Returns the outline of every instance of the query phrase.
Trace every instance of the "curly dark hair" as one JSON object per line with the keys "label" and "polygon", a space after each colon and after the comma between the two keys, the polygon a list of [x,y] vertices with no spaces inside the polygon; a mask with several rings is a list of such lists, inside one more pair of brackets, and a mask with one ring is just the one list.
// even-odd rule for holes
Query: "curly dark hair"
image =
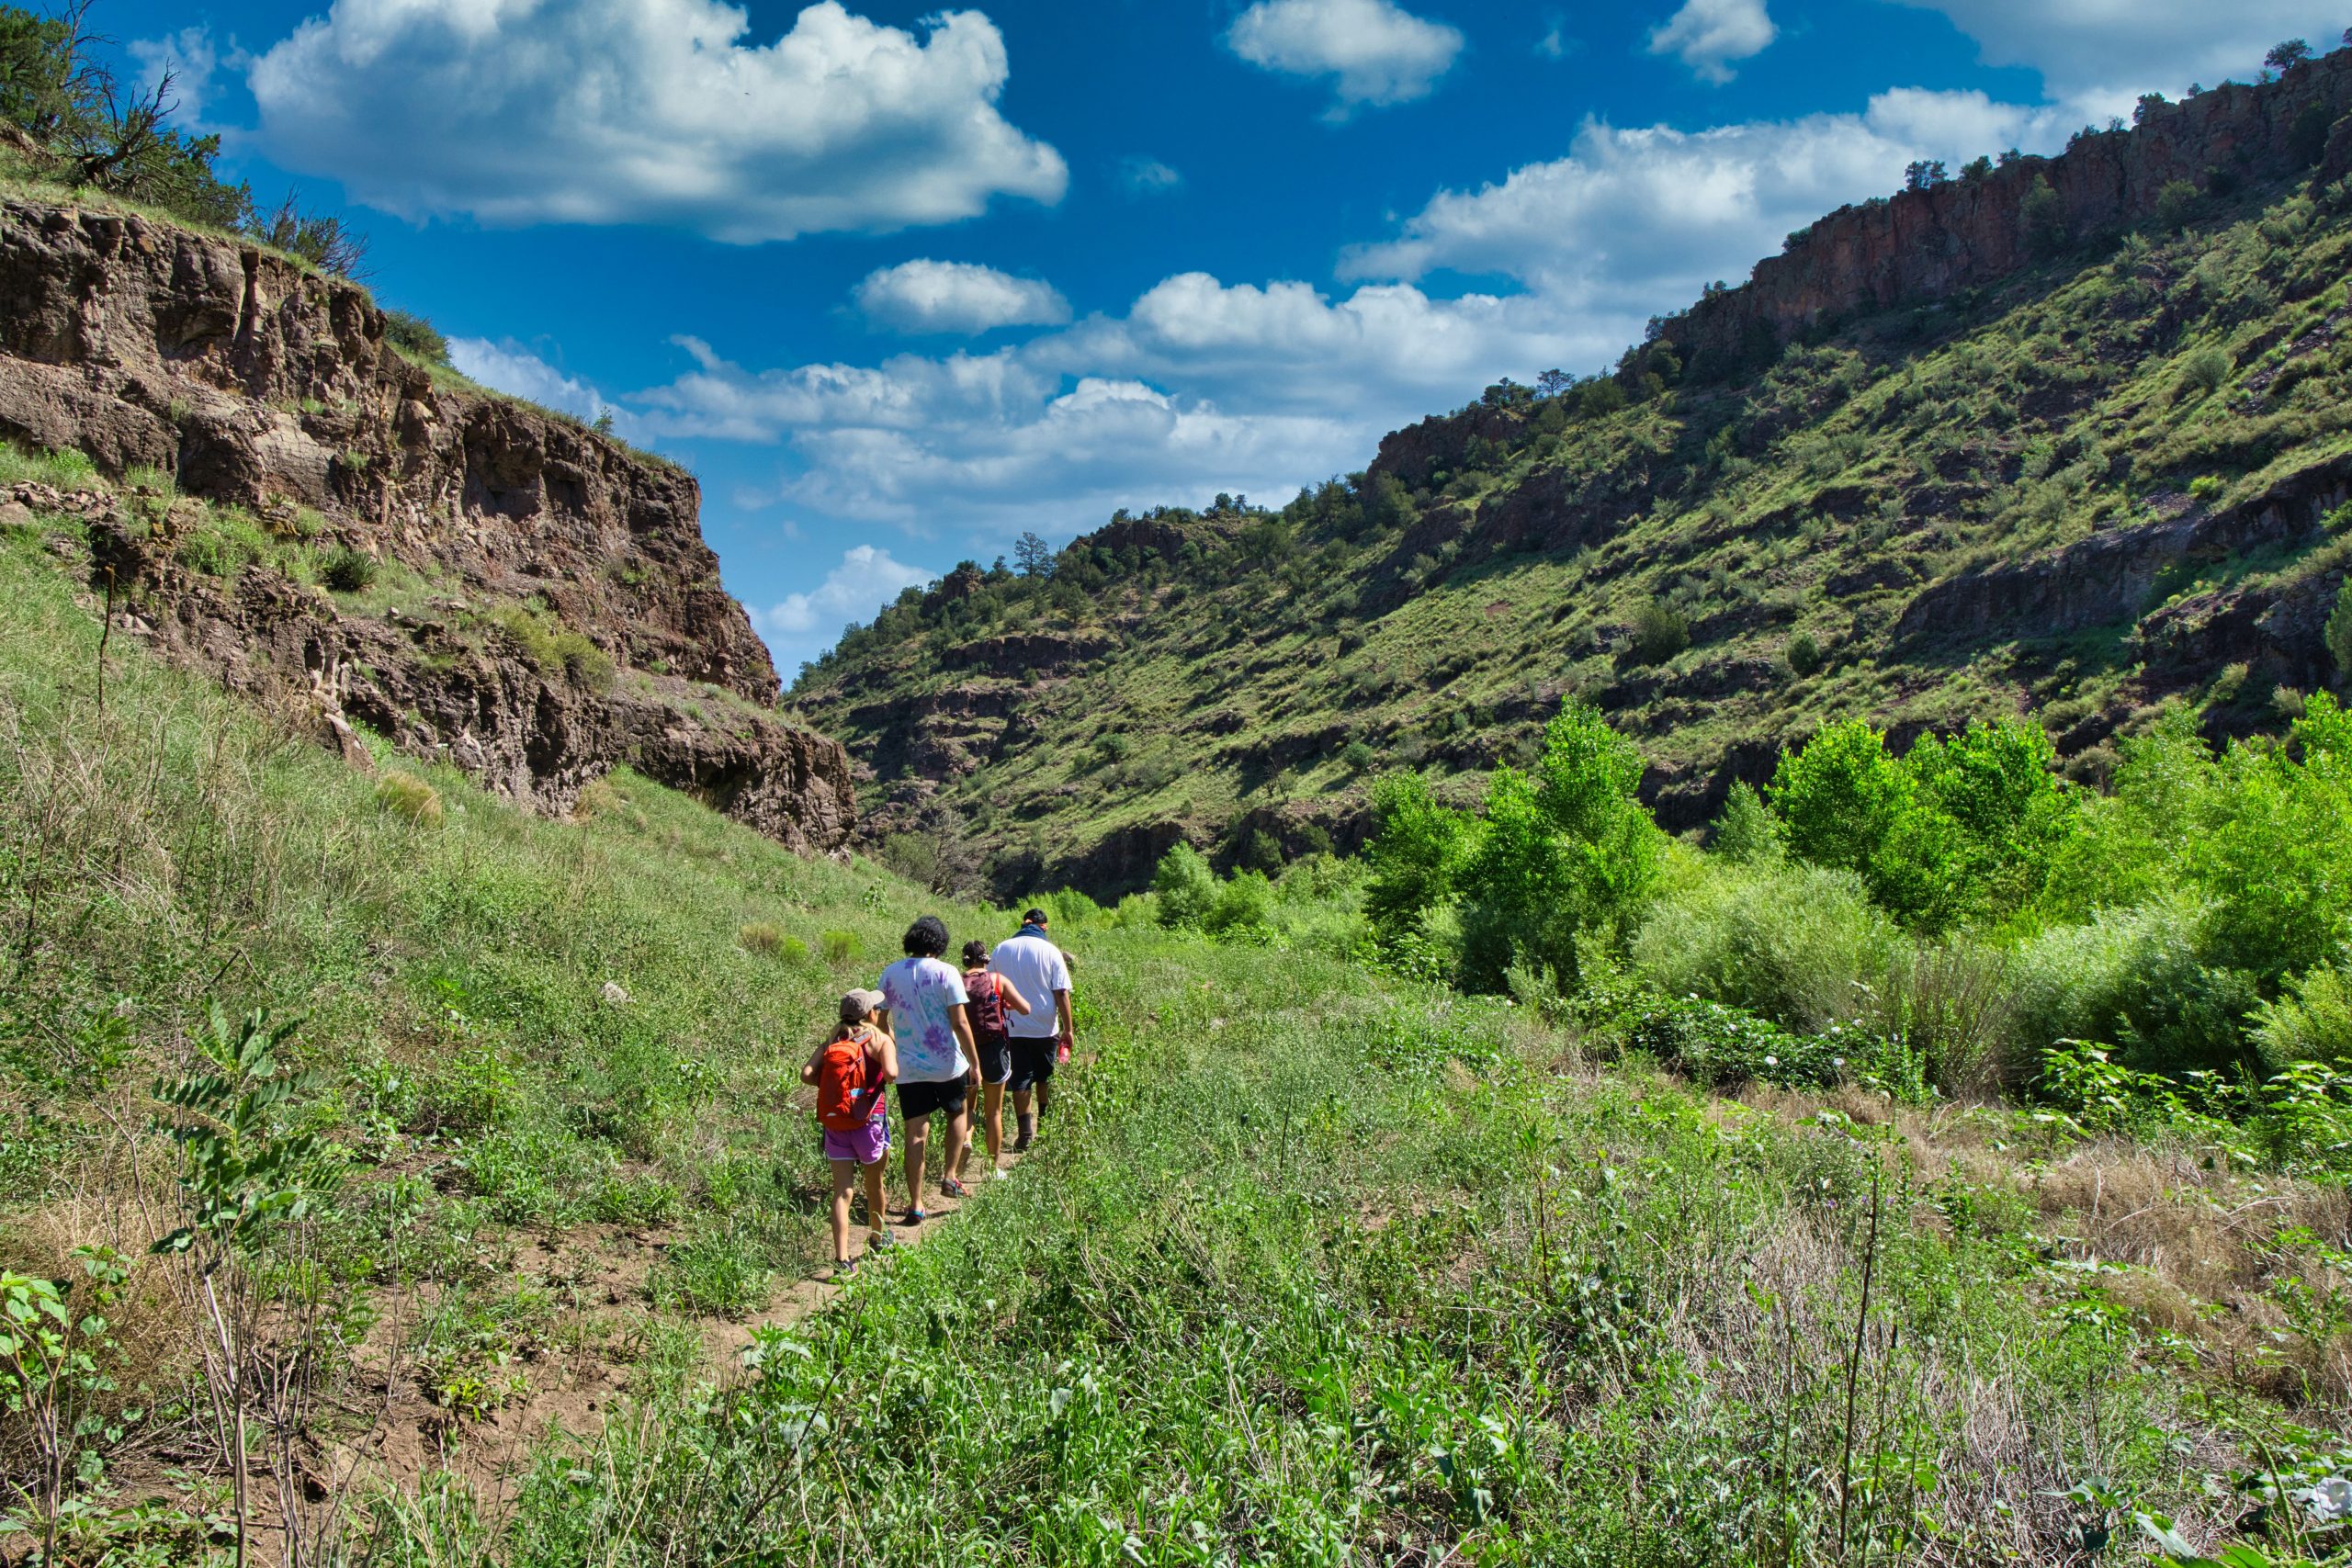
{"label": "curly dark hair", "polygon": [[916,920],[906,931],[902,943],[904,953],[915,957],[941,957],[948,949],[950,942],[948,931],[944,922],[935,915],[926,915]]}

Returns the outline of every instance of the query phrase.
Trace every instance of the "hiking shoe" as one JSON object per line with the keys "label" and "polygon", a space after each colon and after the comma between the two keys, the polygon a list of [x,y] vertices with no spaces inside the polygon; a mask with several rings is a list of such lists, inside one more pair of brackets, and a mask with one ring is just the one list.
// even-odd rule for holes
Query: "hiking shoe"
{"label": "hiking shoe", "polygon": [[953,1177],[943,1178],[940,1186],[942,1195],[958,1200],[966,1199],[968,1195],[968,1190],[961,1180]]}
{"label": "hiking shoe", "polygon": [[1010,1148],[1015,1153],[1024,1153],[1030,1148],[1033,1141],[1032,1132],[1024,1126],[1017,1134]]}
{"label": "hiking shoe", "polygon": [[909,1227],[920,1225],[927,1217],[926,1212],[919,1207],[910,1207],[903,1212],[902,1224]]}
{"label": "hiking shoe", "polygon": [[899,1245],[891,1232],[884,1228],[873,1228],[869,1242],[868,1251],[888,1251]]}

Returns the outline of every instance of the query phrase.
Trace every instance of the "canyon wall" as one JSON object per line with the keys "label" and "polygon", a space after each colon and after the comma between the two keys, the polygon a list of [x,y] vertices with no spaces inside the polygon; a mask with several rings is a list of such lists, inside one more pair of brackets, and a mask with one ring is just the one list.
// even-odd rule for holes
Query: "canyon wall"
{"label": "canyon wall", "polygon": [[[348,715],[416,755],[459,765],[499,793],[544,811],[568,811],[587,782],[623,763],[695,794],[786,843],[817,852],[842,846],[855,821],[848,758],[837,743],[775,716],[776,671],[698,529],[698,488],[690,474],[562,416],[488,393],[404,357],[387,340],[387,319],[365,291],[252,245],[134,215],[19,198],[0,202],[0,434],[31,446],[84,451],[116,486],[110,492],[17,493],[15,502],[88,520],[94,586],[111,572],[121,629],[240,691],[291,694],[319,707],[331,733]],[[231,564],[191,558],[185,536],[227,514],[310,551],[364,555],[382,587],[339,594],[299,580],[274,558]]]}

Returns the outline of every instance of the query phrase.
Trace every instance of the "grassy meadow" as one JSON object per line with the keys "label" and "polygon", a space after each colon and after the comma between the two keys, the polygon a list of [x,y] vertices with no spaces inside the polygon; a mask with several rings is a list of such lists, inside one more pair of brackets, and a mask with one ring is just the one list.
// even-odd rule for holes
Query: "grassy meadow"
{"label": "grassy meadow", "polygon": [[[1403,976],[1367,942],[1366,880],[1326,859],[1243,889],[1223,941],[1166,923],[1177,889],[1110,910],[1057,900],[1080,976],[1081,1053],[1039,1149],[913,1250],[861,1274],[824,1312],[790,1311],[790,1283],[822,1261],[821,1168],[792,1074],[839,989],[868,979],[930,896],[870,865],[797,859],[672,792],[618,776],[568,822],[538,820],[395,756],[359,774],[300,735],[301,715],[254,711],[113,637],[102,669],[96,608],[50,558],[61,521],[0,536],[0,932],[9,970],[0,1018],[0,1463],[10,1562],[131,1565],[246,1561],[358,1564],[1972,1562],[2127,1561],[2246,1540],[2281,1562],[2324,1554],[2335,1538],[2352,1327],[2344,1189],[2331,1161],[2220,1147],[2196,1122],[2125,1118],[2052,1100],[1716,1080],[1588,996],[1476,997]],[[956,936],[1005,929],[1001,912],[946,908]]]}

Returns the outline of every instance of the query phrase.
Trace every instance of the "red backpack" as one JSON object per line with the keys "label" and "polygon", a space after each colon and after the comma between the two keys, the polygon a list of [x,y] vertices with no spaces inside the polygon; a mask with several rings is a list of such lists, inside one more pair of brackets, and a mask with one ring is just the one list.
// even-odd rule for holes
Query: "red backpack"
{"label": "red backpack", "polygon": [[966,974],[969,1020],[976,1042],[995,1044],[1003,1043],[1009,1036],[1009,1022],[1001,977],[989,971],[973,970]]}
{"label": "red backpack", "polygon": [[852,1132],[862,1128],[873,1114],[881,1088],[869,1058],[870,1032],[861,1030],[827,1043],[820,1058],[818,1083],[818,1115],[821,1125],[829,1131]]}

